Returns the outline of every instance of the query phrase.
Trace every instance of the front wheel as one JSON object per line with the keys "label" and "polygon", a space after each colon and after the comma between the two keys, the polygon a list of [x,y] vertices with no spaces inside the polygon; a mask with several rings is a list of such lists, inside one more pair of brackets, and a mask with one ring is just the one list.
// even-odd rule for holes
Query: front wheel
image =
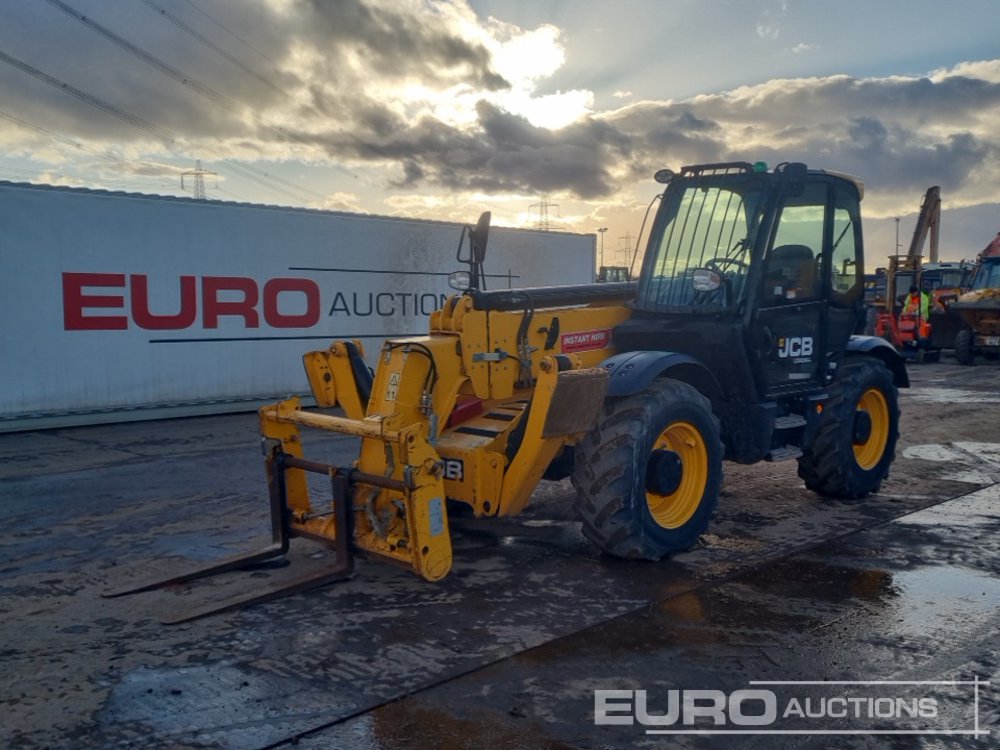
{"label": "front wheel", "polygon": [[891,373],[882,362],[870,356],[847,360],[841,364],[826,400],[815,437],[799,459],[798,473],[809,489],[821,495],[839,498],[858,499],[878,491],[883,480],[887,478],[898,438],[898,392]]}
{"label": "front wheel", "polygon": [[975,356],[973,349],[973,334],[971,330],[967,329],[963,329],[956,336],[954,352],[956,358],[961,365],[973,365]]}
{"label": "front wheel", "polygon": [[673,552],[689,549],[706,529],[716,505],[721,482],[723,449],[718,421],[707,398],[689,384],[664,378],[636,395],[608,400],[595,428],[576,446],[573,483],[577,490],[576,509],[583,522],[583,533],[601,549],[617,557],[657,560]]}

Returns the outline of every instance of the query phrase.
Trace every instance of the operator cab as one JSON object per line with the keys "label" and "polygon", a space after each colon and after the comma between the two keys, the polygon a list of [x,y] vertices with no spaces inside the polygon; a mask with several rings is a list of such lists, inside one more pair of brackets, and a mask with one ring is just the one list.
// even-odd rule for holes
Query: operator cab
{"label": "operator cab", "polygon": [[971,290],[975,291],[979,291],[987,289],[1000,288],[1000,256],[995,257],[987,257],[982,259],[973,279],[970,286]]}
{"label": "operator cab", "polygon": [[802,163],[785,163],[770,171],[761,163],[740,162],[685,167],[676,175],[665,170],[656,179],[667,184],[650,236],[637,286],[633,317],[613,332],[617,351],[653,350],[686,353],[718,376],[714,400],[748,402],[822,389],[828,383],[836,363],[863,317],[862,237],[859,204],[863,193],[859,181],[844,175],[809,169]]}

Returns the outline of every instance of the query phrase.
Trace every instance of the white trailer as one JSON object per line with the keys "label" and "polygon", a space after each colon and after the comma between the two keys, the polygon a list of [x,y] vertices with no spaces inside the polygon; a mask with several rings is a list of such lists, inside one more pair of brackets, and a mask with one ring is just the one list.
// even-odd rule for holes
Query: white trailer
{"label": "white trailer", "polygon": [[[462,224],[325,211],[0,182],[0,295],[4,317],[0,329],[0,431],[252,409],[267,400],[308,391],[300,355],[341,337],[361,339],[370,359],[387,337],[426,333],[428,316],[448,294],[447,273],[464,267],[455,260]],[[488,289],[592,282],[595,236],[493,227],[485,267]]]}

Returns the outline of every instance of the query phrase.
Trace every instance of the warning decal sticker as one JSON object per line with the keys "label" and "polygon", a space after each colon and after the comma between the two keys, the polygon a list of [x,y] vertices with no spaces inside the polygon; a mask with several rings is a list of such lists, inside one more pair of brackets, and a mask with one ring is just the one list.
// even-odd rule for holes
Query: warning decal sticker
{"label": "warning decal sticker", "polygon": [[385,394],[384,400],[389,401],[396,401],[398,393],[398,389],[401,378],[401,372],[395,372],[389,374],[389,382]]}

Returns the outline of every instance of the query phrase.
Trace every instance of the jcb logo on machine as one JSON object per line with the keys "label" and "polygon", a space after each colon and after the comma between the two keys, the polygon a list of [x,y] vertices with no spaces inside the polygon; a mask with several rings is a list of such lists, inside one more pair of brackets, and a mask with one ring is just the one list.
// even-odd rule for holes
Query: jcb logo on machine
{"label": "jcb logo on machine", "polygon": [[777,353],[779,358],[803,358],[807,359],[811,357],[813,353],[813,337],[783,337],[778,339],[778,351]]}
{"label": "jcb logo on machine", "polygon": [[462,482],[464,478],[464,464],[462,460],[458,459],[444,459],[443,478],[447,480]]}

